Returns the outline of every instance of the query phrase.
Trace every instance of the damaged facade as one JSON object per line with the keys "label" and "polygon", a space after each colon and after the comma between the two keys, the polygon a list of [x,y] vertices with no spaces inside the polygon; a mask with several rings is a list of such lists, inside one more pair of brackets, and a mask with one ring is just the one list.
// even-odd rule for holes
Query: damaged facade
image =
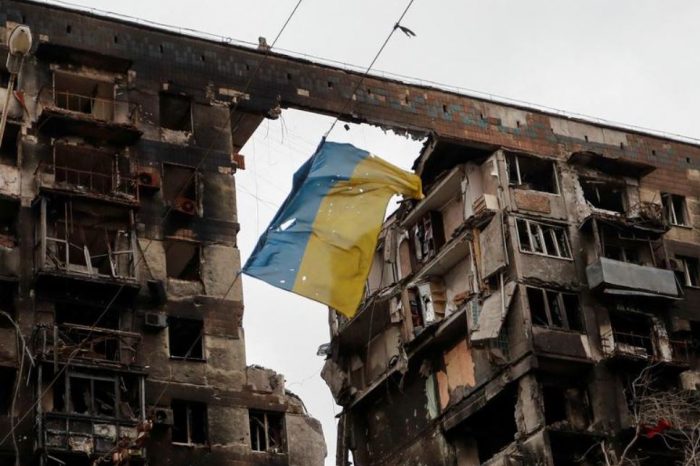
{"label": "damaged facade", "polygon": [[[360,312],[350,321],[330,310],[331,342],[323,375],[343,412],[339,419],[338,465],[466,465],[685,464],[683,446],[650,433],[656,423],[679,432],[688,425],[670,425],[665,414],[649,419],[639,412],[639,373],[654,373],[644,381],[646,393],[683,393],[695,400],[690,422],[697,423],[697,372],[700,353],[699,261],[700,191],[697,148],[648,136],[572,122],[568,138],[558,138],[556,125],[537,145],[523,151],[530,138],[515,127],[508,144],[431,136],[413,167],[424,181],[425,200],[404,202],[384,224]],[[529,116],[514,108],[502,116],[529,122]],[[590,134],[607,132],[607,140],[589,142]],[[633,152],[625,147],[632,139],[642,144]]]}
{"label": "damaged facade", "polygon": [[[238,110],[211,85],[206,69],[182,65],[182,56],[161,49],[170,35],[62,9],[26,2],[0,1],[0,55],[5,56],[7,35],[18,22],[31,26],[36,41],[33,53],[23,63],[0,153],[0,465],[40,465],[145,464],[154,465],[233,464],[321,465],[326,454],[320,423],[308,415],[301,400],[285,389],[284,378],[269,369],[246,365],[241,283],[234,278],[240,266],[234,175],[244,160],[237,153],[264,117],[264,112]],[[190,54],[202,62],[194,39],[181,38]]]}

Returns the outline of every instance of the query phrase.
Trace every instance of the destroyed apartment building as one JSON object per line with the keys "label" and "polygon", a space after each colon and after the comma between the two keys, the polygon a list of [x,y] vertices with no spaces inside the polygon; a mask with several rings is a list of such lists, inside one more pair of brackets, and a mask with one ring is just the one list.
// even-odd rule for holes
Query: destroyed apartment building
{"label": "destroyed apartment building", "polygon": [[[31,55],[25,57],[7,111],[9,117],[0,149],[0,465],[244,465],[323,465],[326,450],[320,423],[308,415],[301,400],[286,389],[283,376],[263,367],[246,366],[241,282],[235,278],[240,266],[234,174],[243,167],[238,151],[263,119],[265,113],[232,107],[233,89],[211,87],[204,41],[37,3],[4,0],[0,2],[0,40],[4,64],[7,37],[19,23],[30,26],[34,41]],[[1,66],[0,101],[4,102],[12,75]]]}

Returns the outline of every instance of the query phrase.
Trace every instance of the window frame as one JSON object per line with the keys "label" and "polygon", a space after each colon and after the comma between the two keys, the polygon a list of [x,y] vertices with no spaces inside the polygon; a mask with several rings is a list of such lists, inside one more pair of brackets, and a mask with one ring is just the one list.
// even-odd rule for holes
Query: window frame
{"label": "window frame", "polygon": [[249,430],[254,418],[259,421],[261,416],[264,422],[264,435],[265,449],[253,449],[253,433],[251,429],[249,432],[250,440],[249,447],[253,453],[270,453],[274,451],[271,449],[269,432],[270,430],[270,417],[277,417],[280,424],[280,429],[279,433],[280,439],[278,449],[275,453],[288,453],[286,416],[284,412],[255,409],[248,409]]}
{"label": "window frame", "polygon": [[[505,155],[506,169],[506,173],[509,187],[553,195],[561,196],[561,189],[558,175],[556,167],[556,161],[548,158],[534,156],[534,155],[521,154],[513,152],[506,152]],[[551,165],[553,181],[554,192],[523,188],[519,187],[524,184],[522,180],[522,175],[520,167],[520,157],[535,159],[539,161],[545,161]],[[511,162],[514,166],[517,179],[513,180],[511,176]]]}
{"label": "window frame", "polygon": [[[168,316],[168,355],[171,360],[198,362],[207,362],[206,355],[204,323],[203,320],[180,317],[170,315],[172,316]],[[171,330],[171,325],[174,320],[197,322],[201,323],[201,330],[198,337],[196,338],[195,343],[191,345],[188,351],[191,353],[196,346],[196,341],[199,341],[199,345],[201,350],[201,357],[193,357],[190,353],[190,356],[185,355],[185,356],[174,355],[171,341],[173,337]]]}
{"label": "window frame", "polygon": [[[698,258],[687,256],[676,256],[675,260],[679,261],[681,265],[681,269],[680,271],[683,275],[684,279],[682,285],[685,287],[700,288],[700,261]],[[691,271],[689,265],[689,260],[694,261],[695,275],[691,274]]]}
{"label": "window frame", "polygon": [[[582,310],[580,300],[577,293],[537,287],[533,286],[526,286],[526,291],[525,296],[528,301],[528,308],[530,313],[531,325],[538,327],[582,334],[586,334]],[[544,315],[547,320],[547,326],[534,322],[533,311],[530,305],[529,294],[531,290],[541,293],[544,306]],[[564,299],[564,295],[574,296],[576,298],[577,306],[575,310],[578,322],[578,329],[572,327],[570,320],[570,311],[567,307]],[[559,314],[559,319],[563,322],[561,326],[554,324],[554,320],[552,316],[554,311],[550,308],[550,295],[555,294],[556,303],[562,311]]]}
{"label": "window frame", "polygon": [[[692,227],[688,209],[686,196],[666,192],[662,192],[661,196],[665,219],[670,225],[678,227],[684,227],[688,228]],[[677,212],[674,200],[680,200],[681,204],[680,208],[681,212]],[[680,213],[682,217],[682,222],[677,221]]]}
{"label": "window frame", "polygon": [[[174,416],[175,412],[175,408],[174,404],[181,404],[185,411],[185,433],[187,440],[186,442],[182,442],[173,440],[173,429],[171,429],[171,444],[176,445],[190,446],[201,445],[207,445],[209,442],[209,427],[208,404],[203,402],[198,402],[187,400],[174,399],[171,403],[171,407]],[[199,405],[203,409],[204,435],[204,442],[195,442],[192,438],[192,411],[193,405]]]}
{"label": "window frame", "polygon": [[[526,218],[516,217],[516,229],[518,241],[519,252],[558,259],[573,261],[573,253],[566,225],[557,225],[531,220]],[[525,230],[527,233],[530,250],[525,249],[520,237],[520,222],[524,222]],[[548,236],[555,249],[551,254],[548,249],[546,236]],[[566,255],[562,254],[561,246],[564,246]],[[537,251],[535,247],[536,243],[542,251]],[[557,231],[564,235],[560,238],[557,235]],[[563,244],[559,243],[563,238]],[[534,241],[537,237],[537,243]]]}

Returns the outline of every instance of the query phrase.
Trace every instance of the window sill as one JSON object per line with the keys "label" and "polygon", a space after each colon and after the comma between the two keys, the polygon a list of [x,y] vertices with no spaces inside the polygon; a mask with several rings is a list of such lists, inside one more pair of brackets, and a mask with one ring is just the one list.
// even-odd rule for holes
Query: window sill
{"label": "window sill", "polygon": [[519,249],[519,253],[524,254],[536,256],[547,258],[562,260],[570,262],[573,262],[574,260],[573,258],[554,256],[546,254],[528,251],[525,251],[521,249]]}
{"label": "window sill", "polygon": [[176,442],[172,442],[170,443],[174,446],[190,448],[198,448],[205,447],[208,445],[205,443],[190,443]]}
{"label": "window sill", "polygon": [[586,335],[586,332],[556,327],[549,326],[538,324],[533,323],[532,326],[538,329],[549,331],[554,331],[568,334],[577,335],[582,335],[580,336]]}
{"label": "window sill", "polygon": [[678,228],[686,230],[693,230],[693,226],[692,225],[684,224],[679,224],[669,223],[670,226],[674,228]]}
{"label": "window sill", "polygon": [[191,362],[200,363],[206,363],[208,359],[204,358],[191,358],[176,356],[171,356],[173,355],[169,356],[169,359],[175,361]]}

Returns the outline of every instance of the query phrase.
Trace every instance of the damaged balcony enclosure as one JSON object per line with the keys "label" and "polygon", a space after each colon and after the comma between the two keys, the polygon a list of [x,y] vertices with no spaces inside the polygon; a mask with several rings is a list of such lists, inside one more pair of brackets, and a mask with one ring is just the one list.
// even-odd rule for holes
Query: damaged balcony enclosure
{"label": "damaged balcony enclosure", "polygon": [[91,141],[103,141],[113,144],[132,144],[138,140],[143,132],[136,127],[139,106],[126,100],[127,92],[123,85],[118,85],[117,81],[125,79],[119,75],[101,70],[84,69],[79,71],[57,65],[53,70],[52,86],[42,92],[39,97],[42,108],[40,116],[40,123],[42,130],[49,134],[56,135],[68,134],[77,135]]}

